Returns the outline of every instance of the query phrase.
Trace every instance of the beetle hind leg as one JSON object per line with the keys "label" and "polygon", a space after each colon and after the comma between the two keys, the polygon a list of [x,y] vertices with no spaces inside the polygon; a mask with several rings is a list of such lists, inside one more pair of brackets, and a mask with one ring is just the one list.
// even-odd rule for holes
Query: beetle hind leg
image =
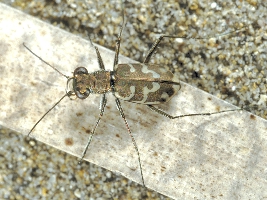
{"label": "beetle hind leg", "polygon": [[170,119],[174,119],[178,118],[194,116],[207,116],[221,113],[237,111],[244,110],[243,108],[239,108],[235,109],[224,110],[216,112],[199,113],[187,114],[175,116],[173,116],[162,110],[153,106],[154,105],[147,105],[151,110]]}

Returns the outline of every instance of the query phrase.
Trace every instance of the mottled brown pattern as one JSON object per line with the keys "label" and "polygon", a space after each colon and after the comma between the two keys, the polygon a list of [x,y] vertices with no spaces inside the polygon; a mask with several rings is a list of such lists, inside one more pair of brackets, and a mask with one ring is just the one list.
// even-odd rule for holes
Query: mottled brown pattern
{"label": "mottled brown pattern", "polygon": [[[120,64],[116,66],[114,75],[115,77],[115,96],[123,100],[126,100],[132,102],[147,104],[158,104],[166,102],[170,100],[180,88],[180,85],[178,81],[171,72],[161,68],[157,65],[151,64],[146,65],[149,70],[144,70],[145,64]],[[131,88],[135,90],[133,95],[131,89]],[[131,73],[131,69],[133,70],[134,67],[135,71]],[[152,89],[156,91],[147,91]],[[150,70],[156,73],[149,72]],[[154,78],[158,76],[159,74],[159,78]],[[144,73],[144,71],[147,72],[149,73]]]}
{"label": "mottled brown pattern", "polygon": [[[140,80],[153,81],[157,81],[162,80],[160,81],[178,82],[178,80],[173,80],[174,75],[169,71],[166,70],[162,68],[158,65],[152,64],[147,64],[136,63],[132,64],[118,64],[115,68],[114,70],[117,78],[121,79],[134,80]],[[143,66],[147,66],[148,70],[154,71],[155,72],[161,76],[158,78],[154,78],[152,73],[151,72],[147,73],[142,72],[142,69],[145,67]],[[130,65],[134,67],[135,71],[136,72],[130,72],[131,67],[130,66]]]}
{"label": "mottled brown pattern", "polygon": [[87,90],[85,89],[90,89],[91,93],[98,93],[103,94],[109,91],[110,91],[110,72],[106,71],[98,71],[93,73],[87,74],[82,74],[76,75],[76,88],[82,93],[83,93]]}

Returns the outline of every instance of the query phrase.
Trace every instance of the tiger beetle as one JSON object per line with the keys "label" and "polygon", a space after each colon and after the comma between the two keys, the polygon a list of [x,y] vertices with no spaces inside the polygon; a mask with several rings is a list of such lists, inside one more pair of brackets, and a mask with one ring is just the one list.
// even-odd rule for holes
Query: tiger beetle
{"label": "tiger beetle", "polygon": [[[37,55],[23,43],[24,47],[35,56],[67,79],[67,84],[69,91],[66,91],[66,94],[56,103],[37,121],[29,132],[28,137],[41,120],[57,105],[66,97],[73,98],[86,99],[91,94],[101,94],[100,105],[100,112],[97,120],[91,132],[89,139],[80,159],[79,164],[83,160],[94,135],[97,127],[104,113],[107,101],[105,94],[111,92],[114,96],[117,107],[124,122],[135,149],[138,156],[139,167],[140,171],[142,184],[145,186],[139,150],[131,131],[121,106],[120,100],[136,103],[143,104],[145,105],[153,111],[170,119],[180,118],[190,116],[210,115],[233,111],[242,110],[243,108],[238,109],[226,110],[215,112],[204,113],[186,114],[177,116],[173,116],[154,106],[156,105],[168,102],[180,89],[181,87],[179,80],[173,73],[163,68],[159,65],[148,63],[163,38],[186,38],[173,35],[161,35],[153,44],[142,63],[126,63],[118,64],[118,59],[122,32],[124,24],[124,17],[123,19],[123,26],[121,26],[116,42],[115,56],[113,66],[113,71],[106,71],[104,64],[98,49],[90,40],[91,44],[95,49],[100,70],[89,73],[85,67],[79,67],[74,70],[72,77],[66,76],[54,67]],[[197,39],[207,39],[205,38],[194,38]]]}

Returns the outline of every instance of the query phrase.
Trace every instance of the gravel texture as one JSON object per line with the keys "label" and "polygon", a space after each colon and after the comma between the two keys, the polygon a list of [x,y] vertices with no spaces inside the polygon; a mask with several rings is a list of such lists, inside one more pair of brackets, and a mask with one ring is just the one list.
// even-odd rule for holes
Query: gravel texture
{"label": "gravel texture", "polygon": [[[262,117],[266,116],[265,102],[267,98],[266,91],[266,75],[267,71],[266,46],[267,37],[266,28],[267,3],[263,1],[250,0],[244,1],[194,1],[157,1],[127,1],[123,3],[127,23],[122,36],[121,54],[141,62],[152,43],[161,34],[166,34],[183,36],[190,39],[165,39],[153,58],[153,62],[163,65],[174,72],[178,73],[181,80],[208,92],[237,106],[250,106],[249,110]],[[169,199],[161,195],[147,190],[143,187],[125,179],[106,170],[85,162],[78,166],[76,158],[5,129],[1,129],[1,141],[0,197],[8,199],[53,199],[113,199],[140,199]],[[51,1],[1,1],[59,27],[85,38],[89,35],[93,42],[111,49],[115,49],[115,40],[122,22],[121,1],[63,1],[59,0]],[[191,38],[208,38],[197,40]]]}

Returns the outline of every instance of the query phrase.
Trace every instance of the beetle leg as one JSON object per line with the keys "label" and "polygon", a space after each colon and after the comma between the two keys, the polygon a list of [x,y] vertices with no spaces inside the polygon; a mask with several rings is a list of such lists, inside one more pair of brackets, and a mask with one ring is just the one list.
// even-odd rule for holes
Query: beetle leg
{"label": "beetle leg", "polygon": [[132,134],[127,121],[125,117],[124,113],[119,100],[117,97],[115,100],[117,107],[118,111],[119,109],[120,114],[123,119],[127,129],[130,136],[135,149],[138,155],[139,166],[141,174],[142,180],[143,185],[145,186],[143,175],[141,162],[140,155],[136,142]]}
{"label": "beetle leg", "polygon": [[100,102],[100,112],[99,117],[92,131],[86,146],[83,152],[81,159],[79,161],[79,165],[85,156],[89,146],[95,133],[95,131],[103,115],[104,111],[107,101],[105,94],[103,94]]}
{"label": "beetle leg", "polygon": [[[161,35],[153,44],[145,58],[143,62],[143,63],[147,63],[149,62],[151,57],[155,52],[155,51],[159,44],[162,40],[164,38],[176,38],[191,39],[187,37],[183,37],[174,35]],[[241,31],[242,31],[246,28],[248,27],[243,27],[245,28],[242,28],[226,33],[210,37],[205,37],[207,38],[203,37],[202,38],[200,37],[195,37],[192,39],[200,39],[200,40],[204,39],[208,39],[214,37],[219,37],[228,35],[234,33]]]}
{"label": "beetle leg", "polygon": [[94,45],[96,52],[98,61],[100,69],[103,70],[105,70],[105,67],[101,56],[97,47],[95,46]]}
{"label": "beetle leg", "polygon": [[161,35],[153,44],[151,48],[149,49],[148,53],[145,58],[143,62],[143,63],[147,63],[149,62],[151,57],[155,52],[156,49],[162,40],[162,39],[166,37],[167,38],[184,38],[186,37],[181,37],[170,35]]}
{"label": "beetle leg", "polygon": [[116,43],[115,56],[114,60],[113,69],[114,70],[116,65],[118,64],[118,59],[120,46],[121,36],[123,29],[123,28],[125,25],[124,14],[123,17],[123,22],[120,28],[120,31],[118,35]]}
{"label": "beetle leg", "polygon": [[239,108],[235,109],[226,110],[215,112],[199,113],[187,114],[175,116],[173,116],[164,111],[160,110],[162,109],[157,108],[152,105],[147,105],[151,110],[170,119],[174,119],[179,118],[193,116],[200,116],[211,115],[227,112],[237,111],[240,110],[244,110],[243,108]]}

